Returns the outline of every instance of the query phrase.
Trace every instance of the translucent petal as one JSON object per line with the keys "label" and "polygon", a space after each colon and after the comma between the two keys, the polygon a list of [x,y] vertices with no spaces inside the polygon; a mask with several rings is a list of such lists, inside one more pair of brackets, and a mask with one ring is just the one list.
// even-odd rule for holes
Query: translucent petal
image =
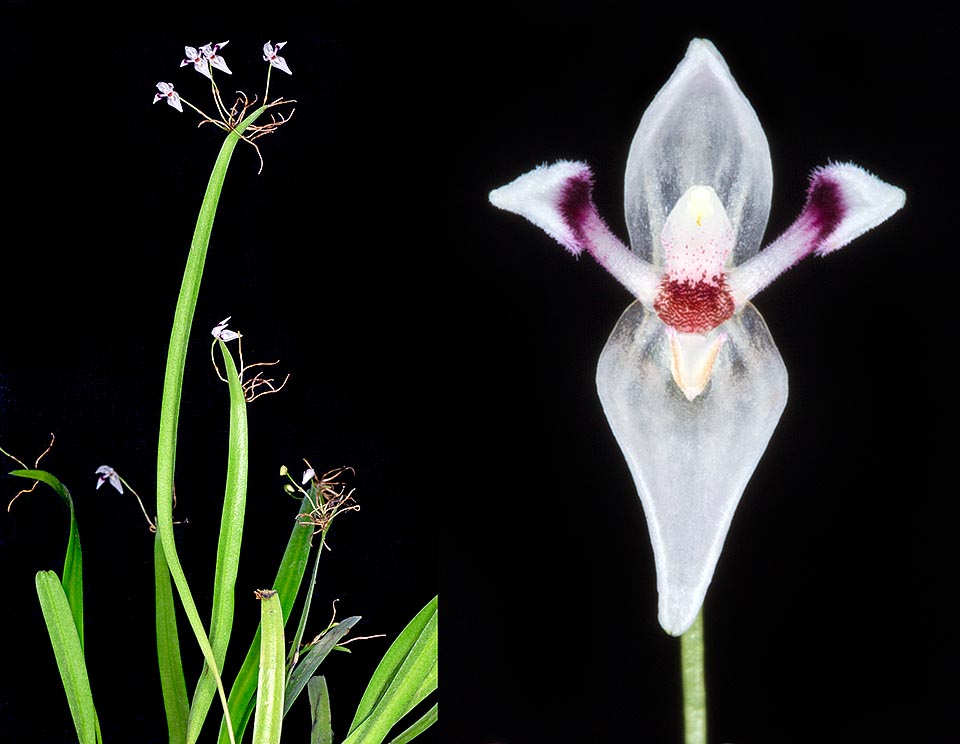
{"label": "translucent petal", "polygon": [[689,401],[673,378],[667,326],[636,301],[623,313],[600,356],[597,374],[598,392],[611,427],[631,470],[646,516],[656,564],[660,623],[669,634],[680,635],[694,622],[710,582],[736,506],[776,426],[787,400],[787,372],[761,315],[749,304],[712,334],[726,334],[704,392]]}
{"label": "translucent petal", "polygon": [[732,77],[725,62],[711,42],[695,38],[678,67],[644,113],[630,149],[625,176],[625,213],[633,251],[658,267],[663,265],[661,235],[667,215],[691,185],[708,185],[716,191],[736,233],[732,264],[740,263],[757,252],[767,222],[772,194],[772,168],[768,144],[756,114]]}

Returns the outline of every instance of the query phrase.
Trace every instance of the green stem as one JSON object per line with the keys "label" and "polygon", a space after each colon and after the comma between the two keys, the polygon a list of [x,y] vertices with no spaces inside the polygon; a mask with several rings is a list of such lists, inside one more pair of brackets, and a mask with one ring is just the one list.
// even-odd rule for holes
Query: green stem
{"label": "green stem", "polygon": [[685,744],[707,744],[707,716],[706,691],[704,669],[704,649],[703,616],[702,609],[693,624],[681,637],[681,666],[684,706]]}
{"label": "green stem", "polygon": [[157,475],[157,529],[169,569],[189,622],[205,659],[213,672],[225,714],[229,720],[226,695],[221,682],[217,662],[191,593],[177,554],[173,533],[172,504],[179,411],[187,348],[210,236],[225,175],[233,152],[243,131],[267,108],[262,105],[227,135],[210,177],[201,207],[185,269],[173,323],[164,380],[158,448]]}

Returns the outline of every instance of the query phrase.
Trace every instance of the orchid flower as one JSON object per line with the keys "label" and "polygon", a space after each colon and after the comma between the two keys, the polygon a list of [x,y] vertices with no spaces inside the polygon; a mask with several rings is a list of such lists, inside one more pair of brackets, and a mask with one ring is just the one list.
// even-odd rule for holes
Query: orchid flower
{"label": "orchid flower", "polygon": [[192,63],[195,70],[209,78],[212,79],[207,58],[199,51],[195,47],[185,46],[184,48],[186,57],[181,61],[180,66],[182,67]]}
{"label": "orchid flower", "polygon": [[105,482],[109,482],[111,486],[115,488],[121,495],[124,491],[119,476],[113,468],[107,465],[102,465],[95,472],[100,476],[97,483],[96,488],[98,491]]}
{"label": "orchid flower", "polygon": [[761,315],[749,301],[780,274],[808,255],[830,253],[888,218],[905,204],[905,193],[852,164],[831,164],[813,171],[802,213],[782,235],[758,254],[771,203],[772,165],[767,141],[756,114],[710,41],[694,39],[681,63],[644,113],[630,149],[626,167],[625,210],[632,251],[622,244],[598,215],[591,196],[593,176],[586,163],[562,162],[537,168],[489,194],[493,205],[528,218],[576,256],[586,250],[638,299],[624,311],[601,354],[597,374],[598,392],[606,415],[634,479],[647,520],[656,564],[660,624],[671,634],[680,635],[690,627],[700,610],[737,504],[777,424],[787,400],[787,371]]}
{"label": "orchid flower", "polygon": [[153,104],[161,100],[166,100],[169,105],[175,108],[183,114],[183,110],[179,95],[174,89],[174,87],[171,83],[163,82],[158,82],[156,86],[159,91],[154,97]]}
{"label": "orchid flower", "polygon": [[304,471],[302,478],[301,485],[305,485],[315,477],[315,471],[313,468],[309,468]]}
{"label": "orchid flower", "polygon": [[226,342],[239,338],[241,334],[227,328],[227,325],[232,316],[228,316],[228,317],[219,322],[211,331],[211,335],[216,339]]}
{"label": "orchid flower", "polygon": [[289,68],[283,57],[279,56],[279,51],[288,42],[278,42],[274,47],[269,40],[263,47],[263,59],[268,62],[274,67],[292,75],[292,71]]}
{"label": "orchid flower", "polygon": [[219,50],[230,42],[226,41],[218,44],[207,44],[201,47],[199,51],[206,61],[212,66],[228,74],[232,74],[224,59],[218,54]]}

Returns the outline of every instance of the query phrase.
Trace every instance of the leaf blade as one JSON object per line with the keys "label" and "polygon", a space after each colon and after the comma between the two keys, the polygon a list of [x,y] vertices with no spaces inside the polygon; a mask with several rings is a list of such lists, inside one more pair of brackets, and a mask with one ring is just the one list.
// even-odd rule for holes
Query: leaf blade
{"label": "leaf blade", "polygon": [[279,744],[283,720],[285,683],[284,625],[280,597],[275,590],[260,592],[261,608],[261,643],[256,708],[254,721],[253,744]]}
{"label": "leaf blade", "polygon": [[81,744],[96,744],[98,729],[97,718],[82,648],[72,612],[63,587],[58,576],[52,571],[39,571],[35,580],[37,593],[75,728]]}

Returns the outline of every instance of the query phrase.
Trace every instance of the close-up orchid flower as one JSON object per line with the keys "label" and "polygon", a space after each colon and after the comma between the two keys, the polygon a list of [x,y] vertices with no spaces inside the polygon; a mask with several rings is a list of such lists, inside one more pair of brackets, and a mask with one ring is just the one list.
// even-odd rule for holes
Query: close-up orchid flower
{"label": "close-up orchid flower", "polygon": [[683,635],[697,618],[739,500],[779,420],[787,399],[787,371],[765,322],[750,300],[784,271],[811,254],[823,255],[838,249],[895,213],[905,203],[905,193],[852,164],[835,163],[813,170],[802,213],[783,234],[758,253],[771,205],[772,165],[768,143],[756,114],[711,41],[694,39],[676,70],[644,113],[627,159],[624,203],[632,250],[623,245],[599,216],[592,200],[593,173],[585,163],[563,161],[533,170],[489,194],[492,205],[528,218],[576,256],[586,251],[637,297],[618,321],[599,359],[596,382],[604,412],[629,466],[646,516],[656,565],[660,624],[671,635]]}

